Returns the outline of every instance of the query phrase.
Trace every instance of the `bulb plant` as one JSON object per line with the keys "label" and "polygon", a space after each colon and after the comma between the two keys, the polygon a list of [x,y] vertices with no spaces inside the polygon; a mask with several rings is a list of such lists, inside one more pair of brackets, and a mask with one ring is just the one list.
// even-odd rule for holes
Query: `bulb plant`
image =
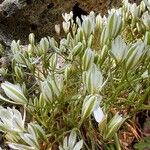
{"label": "bulb plant", "polygon": [[[149,28],[150,26],[149,16],[150,0],[143,0],[139,5],[131,4],[127,0],[123,0],[122,8],[112,9],[108,11],[107,17],[92,12],[87,16],[82,16],[82,22],[78,17],[74,24],[72,12],[63,14],[64,21],[62,24],[66,37],[58,41],[51,37],[44,37],[38,43],[33,32],[29,36],[29,44],[24,46],[19,41],[12,41],[11,48],[11,53],[9,53],[10,63],[11,68],[0,68],[1,76],[7,77],[7,81],[1,82],[1,89],[0,99],[1,103],[0,110],[0,131],[4,133],[4,137],[7,143],[12,149],[25,150],[48,150],[52,149],[67,150],[79,150],[116,149],[120,150],[125,148],[120,137],[120,131],[125,129],[132,119],[133,122],[136,113],[142,110],[149,110],[148,99],[150,91],[150,32]],[[60,25],[55,25],[56,33],[61,32]],[[0,51],[5,51],[0,48]]]}

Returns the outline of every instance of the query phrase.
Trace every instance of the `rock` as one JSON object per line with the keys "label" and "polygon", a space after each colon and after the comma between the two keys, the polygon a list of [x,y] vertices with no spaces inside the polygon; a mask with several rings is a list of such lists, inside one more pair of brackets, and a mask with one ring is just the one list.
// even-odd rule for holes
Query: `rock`
{"label": "rock", "polygon": [[0,41],[2,41],[8,46],[13,39],[17,39],[16,40],[20,39],[24,44],[28,42],[27,40],[28,38],[29,33],[33,32],[36,36],[36,39],[40,39],[41,37],[48,36],[53,36],[57,37],[58,36],[55,32],[55,24],[61,24],[62,20],[63,20],[62,15],[62,13],[66,12],[70,12],[72,10],[76,3],[78,3],[80,8],[87,12],[94,11],[102,14],[102,15],[106,14],[107,10],[111,8],[116,6],[120,6],[121,2],[121,0],[89,0],[84,1],[82,0],[75,0],[77,1],[71,0],[0,0]]}
{"label": "rock", "polygon": [[33,32],[39,40],[41,37],[48,36],[57,36],[54,28],[55,24],[59,24],[61,23],[63,19],[62,17],[62,13],[66,12],[70,12],[76,3],[78,2],[80,7],[81,8],[87,12],[93,11],[100,12],[104,15],[109,7],[110,8],[113,6],[120,5],[119,1],[117,0],[112,0],[114,1],[108,0],[109,1],[102,0],[96,1],[98,0],[88,0],[84,1],[80,0],[75,1],[73,0],[26,0],[20,0],[19,2],[16,0],[2,0],[0,6],[0,40],[4,41],[8,46],[12,40],[15,39],[19,39],[24,43],[26,43],[28,38],[29,33]]}
{"label": "rock", "polygon": [[16,0],[4,0],[0,5],[0,13],[1,17],[8,17],[15,13],[16,13],[17,10],[22,8],[22,4],[20,3]]}

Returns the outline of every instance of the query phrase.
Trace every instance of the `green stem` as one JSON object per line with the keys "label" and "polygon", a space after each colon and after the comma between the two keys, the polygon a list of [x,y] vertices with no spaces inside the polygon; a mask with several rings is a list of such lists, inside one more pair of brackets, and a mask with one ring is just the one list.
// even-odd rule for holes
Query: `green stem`
{"label": "green stem", "polygon": [[118,136],[116,132],[114,136],[114,137],[116,145],[117,150],[121,150],[120,142]]}

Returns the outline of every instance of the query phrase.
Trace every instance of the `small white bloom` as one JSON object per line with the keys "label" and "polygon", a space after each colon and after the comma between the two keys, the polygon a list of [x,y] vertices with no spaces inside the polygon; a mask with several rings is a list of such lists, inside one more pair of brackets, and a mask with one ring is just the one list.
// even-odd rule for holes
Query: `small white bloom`
{"label": "small white bloom", "polygon": [[43,53],[48,51],[50,43],[49,45],[49,43],[48,39],[45,37],[41,39],[40,42],[40,47],[42,51],[41,52]]}
{"label": "small white bloom", "polygon": [[13,102],[17,103],[18,104],[26,104],[28,100],[26,98],[24,95],[22,90],[20,86],[19,85],[15,85],[9,82],[5,82],[1,84],[1,86],[5,93],[9,98],[13,100]]}
{"label": "small white bloom", "polygon": [[3,132],[9,132],[7,131],[12,132],[12,131],[15,132],[22,132],[24,131],[25,115],[23,118],[21,114],[17,109],[13,108],[12,109],[8,107],[7,109],[6,109],[1,106],[0,109],[0,128],[1,128]]}
{"label": "small white bloom", "polygon": [[73,14],[72,10],[69,14],[65,13],[66,14],[62,14],[63,19],[64,17],[65,22],[67,22],[71,19],[73,18]]}
{"label": "small white bloom", "polygon": [[143,0],[149,11],[150,11],[150,0]]}
{"label": "small white bloom", "polygon": [[45,99],[45,100],[52,101],[54,97],[54,96],[59,97],[60,94],[63,87],[63,78],[60,74],[59,76],[51,77],[53,76],[48,76],[47,79],[46,79],[42,82],[41,83],[41,89],[43,96]]}
{"label": "small white bloom", "polygon": [[104,139],[112,138],[117,131],[118,131],[120,127],[126,119],[127,118],[122,117],[122,115],[119,115],[117,112],[114,117],[109,121],[106,132],[104,136]]}
{"label": "small white bloom", "polygon": [[138,8],[136,3],[134,3],[129,5],[130,7],[130,11],[132,15],[133,18],[137,19],[139,15],[139,6]]}
{"label": "small white bloom", "polygon": [[83,146],[83,140],[79,140],[81,141],[77,142],[77,135],[75,131],[73,130],[72,130],[68,138],[67,135],[64,139],[63,144],[63,146],[59,146],[59,150],[80,150]]}
{"label": "small white bloom", "polygon": [[93,112],[94,117],[96,121],[96,122],[101,123],[104,117],[105,117],[104,113],[99,105],[97,105]]}
{"label": "small white bloom", "polygon": [[92,17],[84,16],[83,17],[82,28],[86,39],[89,37],[94,29],[95,25],[95,19],[94,22]]}
{"label": "small white bloom", "polygon": [[97,93],[102,89],[103,85],[103,77],[101,72],[94,63],[89,70],[84,72],[83,73],[83,82],[85,85],[88,92],[92,94],[95,93]]}
{"label": "small white bloom", "polygon": [[82,118],[83,120],[87,118],[93,113],[94,119],[95,117],[96,122],[100,123],[103,119],[105,116],[100,106],[99,105],[100,101],[101,103],[102,97],[99,95],[89,95],[85,97],[82,107]]}
{"label": "small white bloom", "polygon": [[41,126],[38,126],[40,125],[34,123],[30,123],[29,125],[28,123],[28,128],[26,132],[21,132],[19,135],[21,139],[23,142],[23,144],[9,142],[8,144],[10,145],[8,146],[14,149],[21,150],[39,150],[40,148],[40,140],[44,141],[46,138],[45,132],[44,131]]}
{"label": "small white bloom", "polygon": [[98,28],[102,28],[103,24],[103,20],[101,15],[99,13],[96,17],[96,27]]}
{"label": "small white bloom", "polygon": [[35,35],[32,33],[30,33],[29,36],[29,41],[31,45],[32,43],[32,46],[35,42]]}
{"label": "small white bloom", "polygon": [[125,58],[128,51],[127,50],[128,47],[127,46],[123,39],[122,40],[121,36],[118,36],[112,43],[112,52],[116,59],[119,61],[123,60]]}
{"label": "small white bloom", "polygon": [[144,12],[142,16],[142,20],[145,25],[145,26],[149,28],[150,26],[150,15],[148,11]]}
{"label": "small white bloom", "polygon": [[70,26],[70,22],[64,22],[63,20],[62,26],[63,24],[63,28],[66,34],[67,32],[68,34]]}
{"label": "small white bloom", "polygon": [[87,48],[83,56],[82,61],[82,66],[83,70],[87,70],[93,65],[94,61],[95,54],[94,53],[90,48]]}
{"label": "small white bloom", "polygon": [[58,35],[60,34],[60,24],[56,24],[55,26],[55,30]]}
{"label": "small white bloom", "polygon": [[108,13],[109,15],[114,13],[119,16],[123,15],[122,14],[121,10],[122,11],[121,9],[116,9],[112,8],[114,9],[108,10]]}
{"label": "small white bloom", "polygon": [[127,59],[127,64],[126,62],[127,66],[131,65],[132,66],[136,65],[136,64],[139,60],[144,52],[145,45],[143,41],[140,40],[136,42],[136,43],[132,45],[128,52],[130,55],[129,56],[127,55],[128,56]]}
{"label": "small white bloom", "polygon": [[21,49],[19,43],[18,45],[18,41],[17,43],[14,39],[11,44],[11,51],[12,49],[13,53],[16,53],[20,51]]}

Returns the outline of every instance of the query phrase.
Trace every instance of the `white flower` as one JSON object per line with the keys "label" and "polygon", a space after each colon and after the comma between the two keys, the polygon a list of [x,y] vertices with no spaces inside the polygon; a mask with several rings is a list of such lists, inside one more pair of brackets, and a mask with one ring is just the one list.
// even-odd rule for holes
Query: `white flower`
{"label": "white flower", "polygon": [[69,136],[70,137],[65,137],[63,142],[63,146],[59,146],[59,150],[80,150],[83,146],[83,140],[78,141],[80,142],[76,142],[77,140],[77,135],[75,131],[73,130],[72,130]]}
{"label": "white flower", "polygon": [[7,109],[6,109],[1,106],[0,109],[0,130],[2,130],[4,132],[22,132],[24,131],[25,115],[25,113],[23,118],[21,114],[17,109],[13,108],[12,109],[8,107]]}
{"label": "white flower", "polygon": [[43,51],[43,53],[48,51],[49,47],[49,42],[47,38],[45,37],[41,39],[40,42],[40,47],[42,51],[41,50],[41,54]]}
{"label": "white flower", "polygon": [[95,93],[97,93],[102,89],[103,85],[103,77],[101,72],[94,63],[89,70],[84,72],[83,73],[83,82],[85,85],[88,92],[92,94]]}
{"label": "white flower", "polygon": [[82,107],[82,120],[86,119],[87,118],[93,113],[94,117],[96,121],[96,122],[100,123],[103,119],[104,118],[104,114],[100,106],[99,105],[100,101],[101,102],[102,97],[99,95],[89,95],[85,97]]}
{"label": "white flower", "polygon": [[47,79],[46,79],[42,82],[41,83],[41,89],[43,96],[45,100],[52,101],[54,97],[54,96],[59,97],[60,94],[63,87],[63,80],[62,76],[58,76],[56,78],[56,76],[54,77],[48,76]]}
{"label": "white flower", "polygon": [[63,25],[62,23],[63,27],[64,30],[66,34],[67,32],[68,34],[70,26],[70,22],[64,22],[63,20]]}
{"label": "white flower", "polygon": [[56,24],[55,26],[55,30],[58,35],[60,34],[60,24]]}
{"label": "white flower", "polygon": [[21,49],[19,43],[18,45],[18,41],[17,43],[14,39],[11,44],[11,51],[12,49],[13,53],[16,53],[20,51]]}
{"label": "white flower", "polygon": [[143,0],[147,7],[150,12],[150,0]]}
{"label": "white flower", "polygon": [[82,25],[83,32],[86,39],[89,38],[89,37],[93,31],[95,26],[95,20],[91,17],[93,16],[82,16],[83,20]]}
{"label": "white flower", "polygon": [[123,15],[122,14],[121,10],[122,12],[122,9],[116,9],[112,8],[114,9],[108,10],[108,13],[109,15],[114,13],[119,16]]}
{"label": "white flower", "polygon": [[95,109],[93,110],[93,114],[96,121],[96,122],[101,123],[104,117],[105,117],[104,113],[99,105],[96,105]]}
{"label": "white flower", "polygon": [[82,58],[82,66],[83,70],[87,70],[93,65],[94,61],[95,54],[94,53],[90,48],[87,48]]}
{"label": "white flower", "polygon": [[103,24],[103,19],[101,15],[99,13],[96,17],[96,26],[94,27],[98,28],[102,28]]}
{"label": "white flower", "polygon": [[67,22],[71,19],[73,18],[73,14],[72,10],[69,14],[65,13],[66,14],[62,14],[63,19],[64,17],[65,22]]}
{"label": "white flower", "polygon": [[31,45],[32,43],[32,46],[35,42],[35,35],[32,33],[30,33],[29,36],[29,41]]}
{"label": "white flower", "polygon": [[144,12],[142,16],[142,20],[145,25],[145,26],[149,28],[150,26],[150,15],[148,11]]}
{"label": "white flower", "polygon": [[9,82],[5,82],[1,84],[1,86],[7,96],[12,100],[14,101],[12,101],[8,100],[4,98],[4,97],[0,95],[0,99],[4,100],[5,102],[5,100],[13,103],[20,104],[27,104],[27,100],[28,101],[26,97],[25,97],[21,88],[19,85],[15,85]]}
{"label": "white flower", "polygon": [[123,39],[122,40],[121,36],[118,36],[112,43],[112,52],[116,59],[119,61],[123,60],[125,58],[128,51],[127,50],[128,47],[127,46]]}
{"label": "white flower", "polygon": [[127,118],[123,118],[121,115],[120,116],[117,112],[114,117],[109,121],[108,126],[106,130],[107,133],[106,134],[104,137],[104,139],[107,139],[113,137],[115,133],[119,130],[120,127],[126,119]]}
{"label": "white flower", "polygon": [[23,132],[18,135],[22,138],[20,139],[23,140],[23,144],[19,143],[8,142],[9,147],[14,148],[12,149],[23,150],[39,150],[40,148],[40,140],[43,141],[47,140],[46,139],[46,136],[44,131],[41,126],[38,126],[40,125],[34,123],[30,123],[29,125],[28,123],[28,128],[26,132]]}
{"label": "white flower", "polygon": [[139,40],[134,44],[132,45],[128,52],[126,65],[131,67],[135,65],[136,65],[136,64],[139,60],[144,52],[145,45],[143,41]]}
{"label": "white flower", "polygon": [[139,15],[139,6],[138,8],[136,3],[133,4],[130,4],[129,7],[131,13],[133,18],[137,19]]}

